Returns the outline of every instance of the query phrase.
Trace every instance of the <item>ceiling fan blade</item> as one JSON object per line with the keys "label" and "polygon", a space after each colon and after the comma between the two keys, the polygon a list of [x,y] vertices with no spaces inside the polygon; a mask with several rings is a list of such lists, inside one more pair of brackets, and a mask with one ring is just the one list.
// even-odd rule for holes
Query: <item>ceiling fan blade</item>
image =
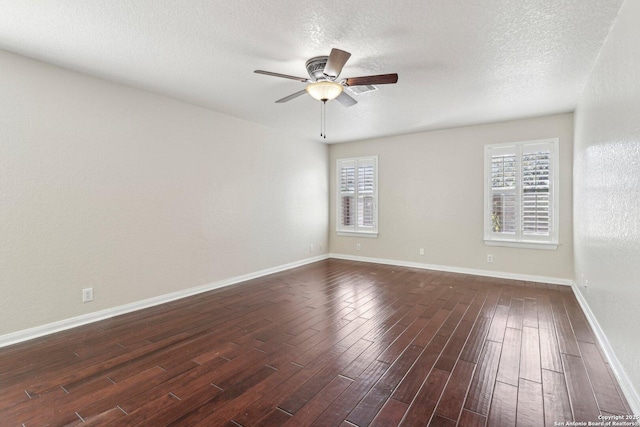
{"label": "ceiling fan blade", "polygon": [[397,83],[398,79],[398,73],[393,73],[391,74],[387,74],[377,75],[358,77],[349,78],[345,79],[344,84],[347,86],[370,85],[391,84]]}
{"label": "ceiling fan blade", "polygon": [[354,105],[358,103],[357,102],[354,98],[344,92],[344,91],[340,93],[340,94],[336,99],[339,103],[345,107],[349,107]]}
{"label": "ceiling fan blade", "polygon": [[296,98],[306,93],[306,90],[304,89],[302,90],[297,92],[274,102],[278,103],[284,103]]}
{"label": "ceiling fan blade", "polygon": [[335,78],[339,75],[343,67],[351,55],[349,52],[343,51],[339,49],[333,48],[331,51],[323,72],[324,75]]}
{"label": "ceiling fan blade", "polygon": [[306,78],[294,76],[283,74],[266,71],[260,70],[255,70],[254,73],[277,77],[290,79],[299,81],[304,82],[308,82],[309,80],[310,79]]}

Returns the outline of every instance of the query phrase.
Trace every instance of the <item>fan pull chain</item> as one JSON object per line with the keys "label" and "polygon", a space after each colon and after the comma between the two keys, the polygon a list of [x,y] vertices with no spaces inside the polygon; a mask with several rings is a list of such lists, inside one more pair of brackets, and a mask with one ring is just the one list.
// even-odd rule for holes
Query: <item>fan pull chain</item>
{"label": "fan pull chain", "polygon": [[320,121],[320,136],[323,137],[323,114],[324,108],[323,104],[321,104]]}
{"label": "fan pull chain", "polygon": [[321,126],[320,136],[326,139],[326,109],[325,111],[326,105],[326,100],[322,100],[321,111],[321,121],[320,128]]}

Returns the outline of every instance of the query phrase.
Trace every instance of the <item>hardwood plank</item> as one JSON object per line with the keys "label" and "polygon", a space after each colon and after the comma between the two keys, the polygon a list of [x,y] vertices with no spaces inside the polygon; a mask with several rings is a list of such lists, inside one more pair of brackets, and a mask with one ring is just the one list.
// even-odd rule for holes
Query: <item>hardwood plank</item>
{"label": "hardwood plank", "polygon": [[605,362],[602,358],[600,351],[595,344],[580,341],[579,345],[584,363],[595,394],[596,400],[601,411],[619,414],[627,411],[624,403],[618,393],[614,380],[610,375]]}
{"label": "hardwood plank", "polygon": [[125,417],[124,422],[128,423],[130,418],[132,422],[139,423],[143,423],[147,425],[166,425],[174,420],[186,415],[191,411],[205,405],[221,392],[221,390],[209,385],[202,388],[194,389],[192,393],[182,399],[178,398],[174,395],[168,395],[151,404],[151,407],[141,407],[139,411]]}
{"label": "hardwood plank", "polygon": [[558,372],[563,372],[562,361],[560,356],[558,340],[555,329],[540,328],[538,329],[540,348],[540,352],[541,368]]}
{"label": "hardwood plank", "polygon": [[554,313],[554,317],[558,341],[558,345],[560,353],[575,356],[580,356],[579,348],[568,317],[565,313]]}
{"label": "hardwood plank", "polygon": [[437,361],[435,367],[439,369],[451,372],[458,359],[473,326],[472,322],[462,320],[458,325],[458,326],[451,336],[448,342]]}
{"label": "hardwood plank", "polygon": [[[192,398],[193,394],[181,399],[181,405],[188,407],[187,411],[174,419],[168,425],[174,425],[176,426],[194,424],[203,420],[215,412],[217,407],[222,403],[225,403],[239,396],[257,384],[263,381],[275,372],[276,370],[270,366],[265,365],[250,375],[243,378],[239,381],[225,389],[213,395],[202,404],[198,395],[195,399],[198,403],[195,405],[190,405],[186,403]],[[167,414],[164,417],[154,422],[166,422]]]}
{"label": "hardwood plank", "polygon": [[487,297],[483,305],[479,315],[482,317],[493,318],[497,304],[499,300],[500,296],[500,289],[496,287],[491,287],[488,292]]}
{"label": "hardwood plank", "polygon": [[503,286],[501,290],[500,295],[498,302],[498,305],[502,306],[506,306],[508,311],[511,304],[511,300],[514,292],[515,291],[514,287],[508,286]]}
{"label": "hardwood plank", "polygon": [[546,370],[542,370],[543,400],[545,415],[545,421],[546,425],[552,426],[569,420],[573,420],[573,417],[568,394],[565,382],[564,375],[558,372]]}
{"label": "hardwood plank", "polygon": [[524,326],[522,330],[522,341],[520,361],[520,378],[526,379],[534,382],[541,383],[541,365],[540,346],[539,333],[537,328],[528,327]]}
{"label": "hardwood plank", "polygon": [[450,337],[460,322],[462,318],[467,310],[469,306],[466,304],[461,303],[457,303],[452,310],[451,313],[442,326],[438,331],[438,334],[448,337]]}
{"label": "hardwood plank", "polygon": [[368,425],[372,420],[380,409],[389,398],[393,391],[422,351],[421,347],[410,346],[384,374],[375,385],[350,413],[347,420],[357,425]]}
{"label": "hardwood plank", "polygon": [[458,427],[485,427],[488,419],[484,416],[464,409],[458,422]]}
{"label": "hardwood plank", "polygon": [[90,426],[102,426],[115,423],[122,422],[122,418],[126,415],[120,408],[114,407],[102,413],[83,420],[82,425],[83,427]]}
{"label": "hardwood plank", "polygon": [[[228,401],[227,403],[218,405],[214,413],[202,422],[210,427],[219,426],[223,425],[229,420],[233,421],[235,415],[239,413],[246,413],[249,406],[256,404],[263,396],[272,394],[274,389],[282,385],[285,381],[289,380],[299,372],[302,368],[292,363],[287,363],[263,381],[255,385],[241,395]],[[255,418],[257,420],[266,415],[270,409],[277,406],[272,403],[261,415]]]}
{"label": "hardwood plank", "polygon": [[[301,408],[328,384],[345,368],[355,359],[359,356],[369,347],[371,343],[361,339],[359,342],[342,353],[338,354],[330,360],[326,360],[333,363],[328,363],[321,369],[315,372],[313,376],[293,390],[289,390],[289,397],[279,404],[279,407],[290,414],[295,414]],[[312,365],[309,369],[313,369]]]}
{"label": "hardwood plank", "polygon": [[521,349],[521,340],[522,332],[520,329],[506,328],[506,330],[502,347],[496,380],[505,383],[517,386],[519,376]]}
{"label": "hardwood plank", "polygon": [[[212,372],[228,362],[227,360],[220,358],[211,360],[204,364],[188,369],[177,369],[167,373],[155,383],[145,382],[145,388],[138,393],[133,394],[128,392],[123,394],[116,393],[118,405],[127,413],[132,413],[147,403],[166,395],[177,393],[187,387],[193,389],[208,388],[212,378]],[[133,376],[132,379],[127,381],[133,381]]]}
{"label": "hardwood plank", "polygon": [[538,325],[539,329],[555,329],[555,324],[553,318],[553,313],[551,304],[550,299],[550,293],[544,293],[546,294],[537,295],[536,300],[537,305],[538,321]]}
{"label": "hardwood plank", "polygon": [[452,372],[448,382],[444,390],[441,398],[436,408],[435,414],[456,421],[459,419],[467,392],[473,376],[476,365],[472,363],[461,360],[459,360]]}
{"label": "hardwood plank", "polygon": [[429,323],[429,319],[418,317],[408,326],[392,344],[379,355],[377,359],[383,362],[392,364],[398,357],[412,342],[423,328]]}
{"label": "hardwood plank", "polygon": [[291,415],[283,411],[278,408],[275,408],[262,418],[256,422],[255,426],[262,426],[266,427],[275,426],[279,426],[285,424],[291,417]]}
{"label": "hardwood plank", "polygon": [[607,364],[607,369],[609,373],[615,384],[618,395],[622,401],[625,408],[625,410],[623,414],[616,414],[614,415],[632,414],[633,412],[630,407],[628,402],[622,391],[618,382],[617,381],[616,376],[613,370],[609,364]]}
{"label": "hardwood plank", "polygon": [[586,318],[573,294],[563,294],[563,301],[575,335],[577,340],[582,342],[595,343],[597,342],[594,334],[590,327]]}
{"label": "hardwood plank", "polygon": [[490,324],[490,318],[480,316],[476,321],[472,330],[467,340],[460,356],[461,360],[462,359],[476,364],[483,348]]}
{"label": "hardwood plank", "polygon": [[488,334],[487,339],[495,342],[502,343],[503,340],[508,318],[509,308],[508,306],[498,305],[495,310],[495,314],[494,314]]}
{"label": "hardwood plank", "polygon": [[374,360],[369,367],[333,402],[311,425],[317,427],[322,426],[327,427],[334,426],[345,420],[351,411],[374,385],[388,368],[388,364]]}
{"label": "hardwood plank", "polygon": [[[268,387],[263,390],[258,390],[260,397],[244,405],[242,410],[238,411],[230,418],[241,425],[255,425],[269,413],[277,407],[279,403],[288,397],[292,390],[294,390],[308,379],[312,377],[315,372],[321,368],[321,364],[314,371],[308,367],[304,368],[293,363],[289,363],[286,367],[280,369],[263,383]],[[284,374],[282,372],[286,370]]]}
{"label": "hardwood plank", "polygon": [[[472,276],[469,276],[469,279],[464,283],[470,288],[468,292],[468,297],[472,297],[469,303],[469,307],[465,313],[462,320],[474,323],[480,315],[488,296],[488,289],[473,289],[473,283]],[[468,298],[464,299],[460,302],[466,303]]]}
{"label": "hardwood plank", "polygon": [[535,298],[530,298],[528,297],[524,299],[523,318],[523,327],[539,328],[538,318],[537,301]]}
{"label": "hardwood plank", "polygon": [[405,403],[410,404],[418,392],[431,371],[442,350],[446,344],[447,340],[445,337],[438,335],[433,340],[423,351],[393,393],[391,397]]}
{"label": "hardwood plank", "polygon": [[544,419],[542,388],[542,384],[522,379],[520,379],[518,388],[517,411],[516,423],[518,426],[529,427],[527,426],[538,427]]}
{"label": "hardwood plank", "polygon": [[509,311],[507,323],[507,328],[521,329],[523,322],[524,300],[519,298],[512,298]]}
{"label": "hardwood plank", "polygon": [[425,425],[427,420],[430,420],[432,416],[438,401],[449,377],[449,372],[433,369],[427,378],[414,399],[400,424],[402,426],[410,426]]}
{"label": "hardwood plank", "polygon": [[488,340],[486,343],[475,371],[468,395],[465,402],[464,408],[482,415],[487,415],[496,378],[502,345],[496,342]]}
{"label": "hardwood plank", "polygon": [[370,425],[372,427],[386,427],[398,425],[402,419],[409,406],[408,404],[394,399],[388,399],[380,411],[373,420]]}
{"label": "hardwood plank", "polygon": [[[177,407],[181,404],[181,400],[174,395],[170,394],[166,394],[149,401],[142,405],[137,407],[134,411],[128,412],[126,416],[126,424],[131,425],[136,425],[145,422],[144,421],[153,417],[158,417],[159,413],[178,411]],[[214,392],[220,391],[216,389]]]}
{"label": "hardwood plank", "polygon": [[314,397],[291,417],[287,421],[283,426],[309,426],[354,380],[341,376],[337,376],[324,388],[314,395]]}
{"label": "hardwood plank", "polygon": [[[432,300],[420,316],[428,319],[432,319],[435,314],[441,310],[443,305],[445,301],[437,298],[437,294]],[[451,310],[446,310],[447,314]]]}
{"label": "hardwood plank", "polygon": [[491,405],[488,417],[488,426],[502,426],[507,427],[516,425],[516,416],[518,393],[518,387],[500,382],[496,382],[492,398]]}
{"label": "hardwood plank", "polygon": [[437,414],[433,416],[428,425],[430,427],[456,427],[456,421],[451,420],[441,416]]}
{"label": "hardwood plank", "polygon": [[597,421],[600,414],[593,390],[585,367],[582,358],[566,354],[562,354],[562,358],[565,371],[565,375],[567,387],[573,413],[576,421]]}
{"label": "hardwood plank", "polygon": [[426,347],[438,332],[448,317],[451,313],[451,310],[440,309],[430,318],[429,322],[420,332],[411,344],[422,347]]}
{"label": "hardwood plank", "polygon": [[393,327],[388,330],[388,332],[380,337],[375,341],[377,345],[369,347],[348,366],[342,370],[341,374],[350,378],[356,379],[372,361],[372,360],[377,358],[400,334],[405,327],[401,326],[397,328]]}

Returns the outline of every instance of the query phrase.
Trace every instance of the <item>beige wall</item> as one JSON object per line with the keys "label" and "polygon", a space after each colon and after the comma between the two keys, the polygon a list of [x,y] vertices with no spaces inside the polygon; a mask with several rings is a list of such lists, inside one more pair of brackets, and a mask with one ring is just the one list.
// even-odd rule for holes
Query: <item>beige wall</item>
{"label": "beige wall", "polygon": [[[372,258],[410,263],[426,264],[448,268],[495,272],[542,277],[570,281],[573,277],[572,226],[572,167],[573,117],[571,113],[552,116],[377,139],[330,146],[330,252],[340,256]],[[560,245],[557,251],[537,250],[485,246],[483,240],[483,148],[485,144],[541,139],[558,136],[560,148]],[[378,239],[336,236],[335,159],[368,155],[379,155],[379,234]],[[494,255],[494,264],[486,263],[486,254]],[[425,248],[425,256],[419,256],[419,248]],[[361,243],[361,251],[356,251],[356,243]]]}
{"label": "beige wall", "polygon": [[623,5],[605,43],[580,100],[575,115],[575,131],[574,216],[577,287],[603,331],[622,369],[617,371],[635,413],[640,415],[640,341],[639,337],[640,313],[638,306],[640,299],[640,45],[640,2],[627,0]]}
{"label": "beige wall", "polygon": [[[86,314],[318,256],[320,244],[326,254],[328,211],[327,146],[289,136],[280,132],[152,94],[111,83],[0,51],[0,291],[0,335]],[[94,287],[95,301],[82,304],[81,288]]]}

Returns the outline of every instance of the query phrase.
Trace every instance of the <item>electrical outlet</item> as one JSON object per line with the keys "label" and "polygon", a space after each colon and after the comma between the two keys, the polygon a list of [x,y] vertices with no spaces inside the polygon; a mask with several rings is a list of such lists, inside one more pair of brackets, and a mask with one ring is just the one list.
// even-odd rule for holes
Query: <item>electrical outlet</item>
{"label": "electrical outlet", "polygon": [[419,255],[424,256],[424,248],[420,248],[419,251]]}
{"label": "electrical outlet", "polygon": [[487,258],[486,259],[487,263],[493,263],[493,255],[491,254],[487,254]]}
{"label": "electrical outlet", "polygon": [[313,252],[314,250],[314,246],[312,243],[309,248],[309,252]]}
{"label": "electrical outlet", "polygon": [[358,243],[356,245],[356,250],[359,251],[361,250],[361,245],[362,244]]}
{"label": "electrical outlet", "polygon": [[93,288],[86,288],[82,290],[82,301],[85,302],[89,302],[93,300]]}

